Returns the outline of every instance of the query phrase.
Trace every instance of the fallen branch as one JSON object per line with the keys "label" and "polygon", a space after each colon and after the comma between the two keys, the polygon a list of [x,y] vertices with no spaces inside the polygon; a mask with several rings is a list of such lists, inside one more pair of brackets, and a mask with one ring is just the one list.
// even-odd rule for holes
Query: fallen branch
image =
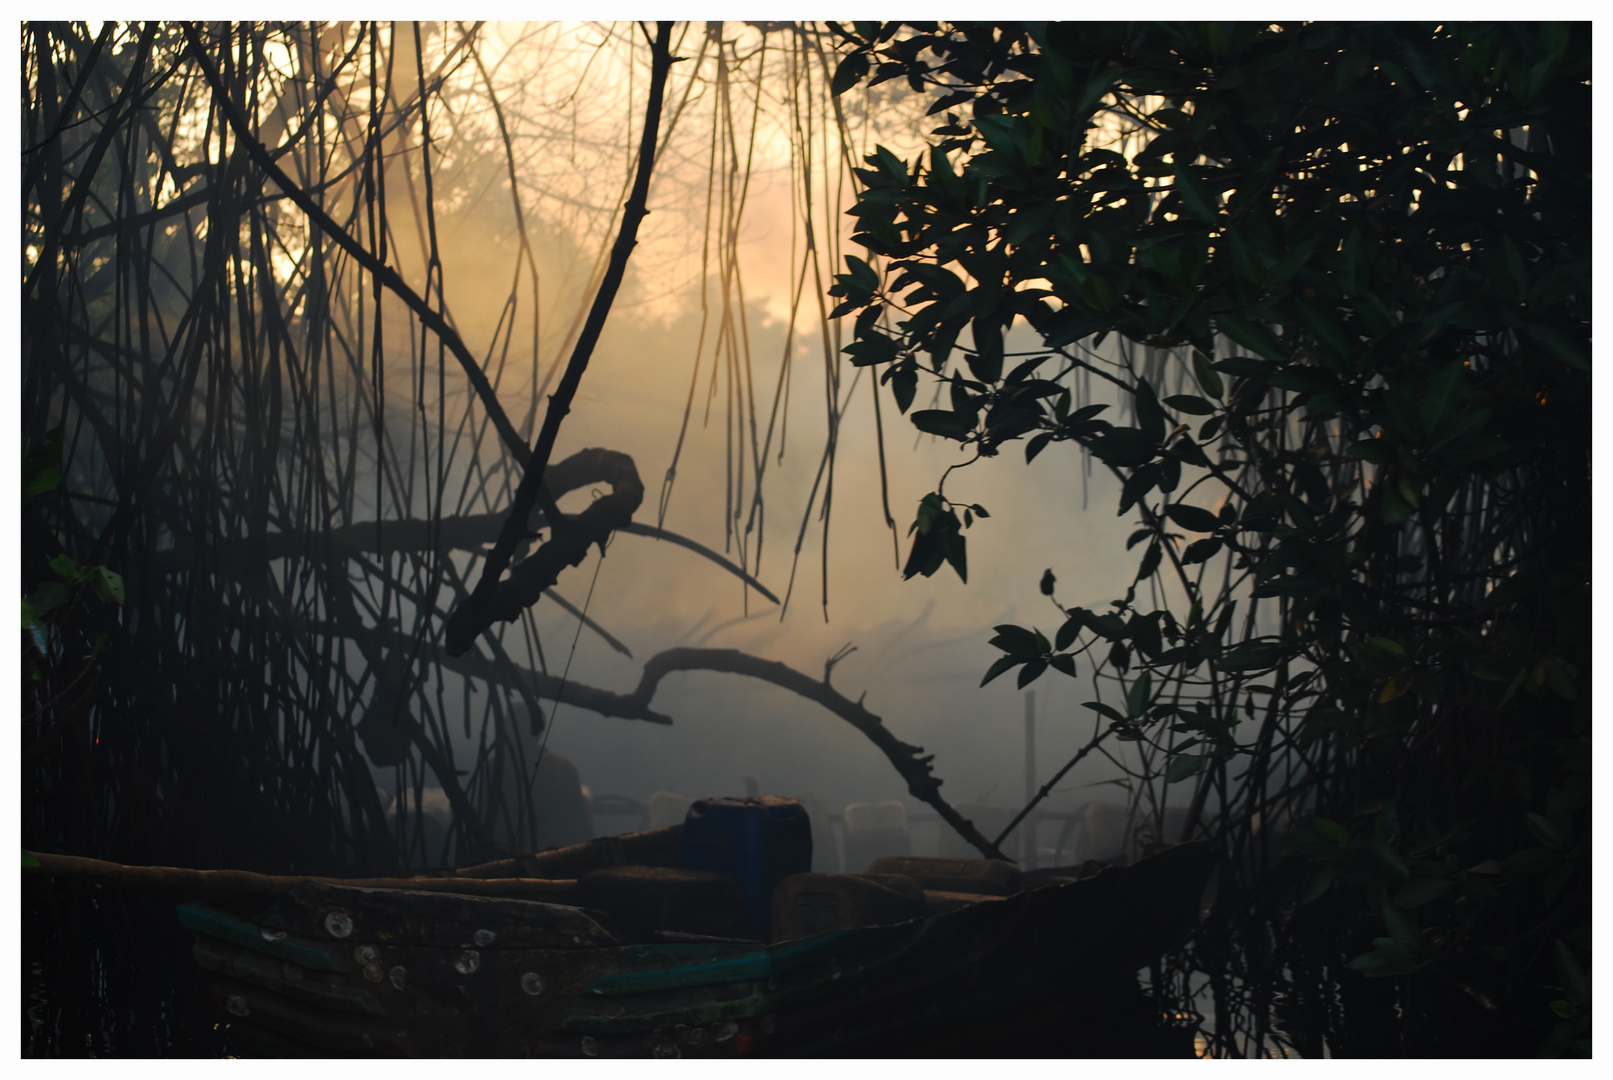
{"label": "fallen branch", "polygon": [[658,654],[647,661],[638,687],[626,700],[647,706],[662,678],[675,671],[704,670],[739,674],[767,681],[814,701],[853,725],[877,746],[906,781],[910,794],[931,806],[959,834],[987,858],[1006,859],[1001,850],[938,794],[942,781],[933,775],[931,764],[934,754],[922,756],[922,748],[899,741],[884,725],[882,719],[865,708],[860,701],[853,701],[838,693],[826,679],[819,681],[784,664],[730,649],[674,648]]}
{"label": "fallen branch", "polygon": [[[575,680],[562,680],[559,676],[497,661],[472,650],[453,657],[439,644],[428,641],[421,644],[419,660],[492,685],[518,685],[533,696],[584,709],[606,716],[665,725],[673,724],[672,718],[650,709],[647,702],[634,695],[625,695],[579,683]],[[368,630],[368,634],[377,645],[386,650],[406,651],[412,649],[416,640],[398,630]]]}
{"label": "fallen branch", "polygon": [[[438,550],[479,550],[496,541],[505,514],[493,513],[445,517],[437,521],[412,518],[360,521],[326,530],[271,532],[263,537],[263,557],[272,560],[327,549],[340,558],[361,554],[386,556],[432,550],[432,537],[435,530]],[[643,523],[628,522],[615,531],[662,541],[690,550],[732,574],[769,601],[778,604],[778,598],[763,583],[724,556],[683,535]],[[154,552],[151,565],[159,572],[173,573],[193,569],[197,546],[189,536],[176,536],[174,546]],[[549,527],[546,514],[535,509],[529,518],[528,529],[534,532]],[[224,552],[218,563],[224,567],[232,566],[231,552]],[[244,551],[236,561],[244,560]]]}

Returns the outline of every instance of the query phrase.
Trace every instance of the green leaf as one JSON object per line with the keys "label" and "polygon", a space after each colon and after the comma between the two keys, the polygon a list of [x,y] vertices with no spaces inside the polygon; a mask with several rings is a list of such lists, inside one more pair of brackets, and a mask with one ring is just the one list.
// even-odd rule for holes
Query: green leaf
{"label": "green leaf", "polygon": [[1317,242],[1317,238],[1313,236],[1291,247],[1267,272],[1267,286],[1276,286],[1287,280],[1307,261]]}
{"label": "green leaf", "polygon": [[1448,882],[1439,878],[1416,878],[1394,895],[1394,903],[1400,907],[1410,909],[1452,895],[1452,888]]}
{"label": "green leaf", "polygon": [[1215,222],[1219,207],[1219,200],[1192,171],[1189,166],[1178,166],[1175,171],[1175,187],[1181,196],[1182,203],[1193,216],[1206,223]]}
{"label": "green leaf", "polygon": [[1152,658],[1159,654],[1163,645],[1160,631],[1159,618],[1164,612],[1156,612],[1149,615],[1134,614],[1127,626],[1132,642],[1141,653]]}
{"label": "green leaf", "polygon": [[64,579],[70,582],[76,582],[81,576],[80,570],[76,561],[66,554],[61,554],[52,559],[49,564],[52,569]]}
{"label": "green leaf", "polygon": [[1384,523],[1391,525],[1399,525],[1409,519],[1414,512],[1414,508],[1400,493],[1395,486],[1387,486],[1384,490],[1384,495],[1380,510],[1380,516]]}
{"label": "green leaf", "polygon": [[1018,676],[1017,687],[1022,689],[1041,675],[1048,666],[1048,661],[1044,659],[1037,659],[1026,663]]}
{"label": "green leaf", "polygon": [[1069,648],[1077,638],[1084,622],[1077,616],[1072,614],[1060,627],[1056,633],[1054,645],[1056,649],[1062,651]]}
{"label": "green leaf", "polygon": [[1075,609],[1081,611],[1084,622],[1100,636],[1107,640],[1116,640],[1124,638],[1127,632],[1125,624],[1116,614],[1097,615],[1082,609]]}
{"label": "green leaf", "polygon": [[1578,341],[1556,328],[1535,323],[1527,328],[1526,333],[1547,352],[1561,362],[1577,370],[1590,371],[1590,360],[1585,350]]}
{"label": "green leaf", "polygon": [[[1160,464],[1160,478],[1157,486],[1162,493],[1168,494],[1174,491],[1180,484],[1182,461],[1174,457],[1163,460]],[[1190,450],[1183,455],[1189,458],[1204,457],[1197,447],[1185,435],[1172,449],[1180,452],[1189,447],[1198,452],[1195,456]],[[1195,460],[1195,464],[1203,464]]]}
{"label": "green leaf", "polygon": [[1225,391],[1224,384],[1215,368],[1211,366],[1209,358],[1202,352],[1194,350],[1192,356],[1193,371],[1200,387],[1204,392],[1217,400],[1223,400]]}
{"label": "green leaf", "polygon": [[1219,528],[1221,523],[1217,516],[1209,510],[1188,504],[1174,503],[1166,506],[1164,512],[1168,518],[1183,528],[1196,532],[1212,532]]}
{"label": "green leaf", "polygon": [[1223,541],[1215,538],[1205,538],[1193,542],[1184,549],[1181,560],[1184,565],[1190,565],[1206,561],[1218,553],[1223,545]]}
{"label": "green leaf", "polygon": [[58,469],[53,466],[47,466],[35,473],[25,486],[26,496],[33,497],[52,489],[60,483],[62,478]]}
{"label": "green leaf", "polygon": [[1507,874],[1522,877],[1526,877],[1545,872],[1557,864],[1561,857],[1558,851],[1544,847],[1531,847],[1517,851],[1503,860],[1502,866]]}
{"label": "green leaf", "polygon": [[953,567],[962,582],[967,582],[967,540],[960,533],[956,516],[953,514],[950,529],[939,538],[940,547],[946,562]]}
{"label": "green leaf", "polygon": [[94,590],[103,600],[121,606],[125,601],[125,587],[121,576],[103,566],[95,566],[90,569],[90,582]]}
{"label": "green leaf", "polygon": [[1264,643],[1245,643],[1214,662],[1217,669],[1227,672],[1265,669],[1275,665],[1283,652],[1280,646]]}
{"label": "green leaf", "polygon": [[1352,445],[1344,451],[1347,456],[1377,464],[1387,464],[1395,461],[1396,453],[1392,445],[1382,439],[1366,439]]}
{"label": "green leaf", "polygon": [[846,255],[845,260],[850,271],[863,286],[870,291],[878,289],[880,281],[880,275],[871,265],[864,260],[854,255]]}
{"label": "green leaf", "polygon": [[56,487],[62,480],[60,471],[65,427],[57,426],[47,431],[40,441],[29,448],[25,440],[22,480],[26,496],[30,498]]}
{"label": "green leaf", "polygon": [[996,634],[989,643],[1012,655],[1027,659],[1039,657],[1047,651],[1039,640],[1037,634],[1020,626],[1009,624],[1002,624],[995,627]]}
{"label": "green leaf", "polygon": [[1453,417],[1465,387],[1463,361],[1453,361],[1440,371],[1431,381],[1427,392],[1422,398],[1419,411],[1422,431],[1432,441]]}
{"label": "green leaf", "polygon": [[951,410],[921,410],[910,414],[909,418],[913,425],[921,431],[957,441],[963,441],[972,433],[973,429],[962,416]]}
{"label": "green leaf", "polygon": [[1149,673],[1144,671],[1133,684],[1127,696],[1127,707],[1129,715],[1135,718],[1139,718],[1143,716],[1150,701],[1151,689],[1151,677]]}
{"label": "green leaf", "polygon": [[38,868],[42,866],[38,859],[30,852],[23,848],[22,853],[22,864],[23,868]]}
{"label": "green leaf", "polygon": [[926,117],[966,103],[975,97],[976,91],[966,88],[950,92],[935,100],[926,111]]}
{"label": "green leaf", "polygon": [[869,58],[866,52],[859,50],[846,57],[837,67],[831,85],[832,95],[838,97],[856,85],[869,71]]}
{"label": "green leaf", "polygon": [[47,581],[40,584],[28,598],[35,619],[42,619],[63,602],[68,595],[67,588],[62,582]]}
{"label": "green leaf", "polygon": [[1005,655],[998,658],[990,667],[979,685],[983,687],[1002,674],[1025,661],[1012,655]]}
{"label": "green leaf", "polygon": [[1390,938],[1375,939],[1373,951],[1354,958],[1348,966],[1369,977],[1388,977],[1410,973],[1418,967],[1417,960],[1409,949]]}
{"label": "green leaf", "polygon": [[1407,656],[1405,648],[1393,639],[1382,636],[1374,636],[1366,639],[1366,645],[1374,651],[1387,658],[1395,660],[1402,660]]}
{"label": "green leaf", "polygon": [[1530,831],[1545,847],[1557,851],[1565,850],[1569,846],[1568,839],[1545,817],[1537,813],[1530,812],[1525,814],[1526,823]]}
{"label": "green leaf", "polygon": [[1163,403],[1178,412],[1194,415],[1211,415],[1217,411],[1216,407],[1204,399],[1194,395],[1173,395],[1164,399]]}
{"label": "green leaf", "polygon": [[1101,702],[1084,702],[1084,706],[1098,712],[1107,718],[1122,724],[1126,722],[1126,717],[1112,707]]}
{"label": "green leaf", "polygon": [[1134,391],[1137,419],[1139,428],[1150,441],[1156,445],[1165,437],[1165,416],[1158,399],[1152,387],[1146,379],[1139,379]]}
{"label": "green leaf", "polygon": [[[1222,314],[1215,317],[1217,329],[1245,347],[1273,361],[1286,362],[1289,358],[1277,339],[1263,325],[1229,314]],[[1223,363],[1221,370],[1227,370]]]}
{"label": "green leaf", "polygon": [[1214,362],[1215,369],[1234,376],[1264,379],[1268,379],[1279,366],[1270,362],[1246,356],[1231,356]]}
{"label": "green leaf", "polygon": [[1553,946],[1554,962],[1561,985],[1568,995],[1570,1001],[1576,1005],[1582,1006],[1590,1002],[1591,988],[1589,976],[1572,952],[1561,939],[1554,939]]}
{"label": "green leaf", "polygon": [[1162,473],[1158,465],[1148,464],[1135,469],[1130,477],[1126,479],[1122,486],[1121,498],[1117,516],[1121,515],[1146,496],[1158,483]]}
{"label": "green leaf", "polygon": [[1107,464],[1125,467],[1134,467],[1146,463],[1158,452],[1159,440],[1150,438],[1140,429],[1128,427],[1114,427],[1091,441],[1091,451]]}
{"label": "green leaf", "polygon": [[1315,869],[1309,874],[1298,901],[1302,905],[1312,902],[1325,893],[1333,882],[1337,872],[1335,867],[1323,866]]}
{"label": "green leaf", "polygon": [[1421,946],[1421,936],[1414,916],[1391,902],[1385,901],[1380,907],[1381,916],[1391,936],[1397,943],[1413,949]]}
{"label": "green leaf", "polygon": [[906,167],[903,161],[887,148],[883,146],[877,146],[874,155],[870,158],[893,184],[905,184],[908,178]]}
{"label": "green leaf", "polygon": [[1312,827],[1318,835],[1338,846],[1344,846],[1348,838],[1347,830],[1339,823],[1326,818],[1318,817],[1313,820]]}
{"label": "green leaf", "polygon": [[1183,754],[1172,758],[1167,768],[1166,775],[1166,783],[1170,784],[1179,782],[1196,774],[1203,768],[1204,758],[1200,756]]}
{"label": "green leaf", "polygon": [[917,384],[917,373],[912,367],[902,366],[892,370],[890,377],[891,389],[900,412],[906,414],[915,396]]}
{"label": "green leaf", "polygon": [[854,366],[863,367],[885,363],[895,360],[899,353],[899,343],[876,330],[870,329],[860,334],[842,350],[849,357]]}
{"label": "green leaf", "polygon": [[1278,370],[1269,375],[1268,382],[1275,387],[1301,393],[1313,393],[1335,387],[1336,383],[1329,375],[1316,369],[1302,366],[1289,366]]}
{"label": "green leaf", "polygon": [[1162,560],[1163,549],[1160,540],[1155,539],[1146,550],[1134,580],[1139,581],[1147,580],[1158,568]]}
{"label": "green leaf", "polygon": [[1410,868],[1401,854],[1388,844],[1374,835],[1366,839],[1366,847],[1377,860],[1396,877],[1403,879],[1410,878]]}

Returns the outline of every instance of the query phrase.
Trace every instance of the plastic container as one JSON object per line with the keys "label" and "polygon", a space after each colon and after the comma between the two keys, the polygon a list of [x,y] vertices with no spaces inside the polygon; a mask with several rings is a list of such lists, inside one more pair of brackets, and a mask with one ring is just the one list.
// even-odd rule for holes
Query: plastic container
{"label": "plastic container", "polygon": [[897,800],[878,803],[854,803],[846,806],[844,812],[844,834],[843,865],[846,872],[861,873],[873,860],[889,856],[910,855],[912,851],[906,806]]}
{"label": "plastic container", "polygon": [[770,940],[773,890],[784,878],[812,870],[812,835],[807,811],[797,799],[764,796],[707,798],[696,801],[687,812],[681,837],[680,862],[685,869],[723,873],[736,881],[745,898],[749,936],[764,941]]}

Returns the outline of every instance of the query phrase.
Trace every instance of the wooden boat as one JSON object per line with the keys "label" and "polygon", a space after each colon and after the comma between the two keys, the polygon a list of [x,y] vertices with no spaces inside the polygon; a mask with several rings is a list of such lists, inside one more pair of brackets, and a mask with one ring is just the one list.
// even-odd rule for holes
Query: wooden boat
{"label": "wooden boat", "polygon": [[196,934],[193,955],[210,976],[210,996],[228,1014],[237,1051],[249,1056],[598,1057],[737,1056],[924,1056],[1033,1052],[1050,1025],[1084,1023],[1096,1037],[1095,1053],[1118,1052],[1108,1036],[1139,1013],[1136,971],[1182,943],[1191,932],[1212,860],[1207,844],[1178,845],[1126,866],[1015,873],[1018,890],[1000,897],[927,888],[918,916],[880,925],[848,926],[769,944],[694,933],[629,927],[628,920],[571,903],[591,868],[665,865],[676,844],[676,826],[478,866],[438,872],[405,888],[304,880],[270,901],[237,892],[179,906],[179,920]]}

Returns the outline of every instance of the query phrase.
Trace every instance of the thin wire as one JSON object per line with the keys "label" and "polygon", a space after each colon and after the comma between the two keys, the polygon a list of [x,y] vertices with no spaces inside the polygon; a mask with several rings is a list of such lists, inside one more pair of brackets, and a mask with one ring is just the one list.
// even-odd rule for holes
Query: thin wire
{"label": "thin wire", "polygon": [[541,765],[549,738],[552,732],[562,703],[570,668],[585,619],[604,558],[604,551],[602,547],[591,581],[567,660],[554,700],[554,706],[550,713],[549,722],[545,725],[543,737],[533,768],[533,776],[528,785],[530,793],[531,782],[535,781],[537,770]]}

